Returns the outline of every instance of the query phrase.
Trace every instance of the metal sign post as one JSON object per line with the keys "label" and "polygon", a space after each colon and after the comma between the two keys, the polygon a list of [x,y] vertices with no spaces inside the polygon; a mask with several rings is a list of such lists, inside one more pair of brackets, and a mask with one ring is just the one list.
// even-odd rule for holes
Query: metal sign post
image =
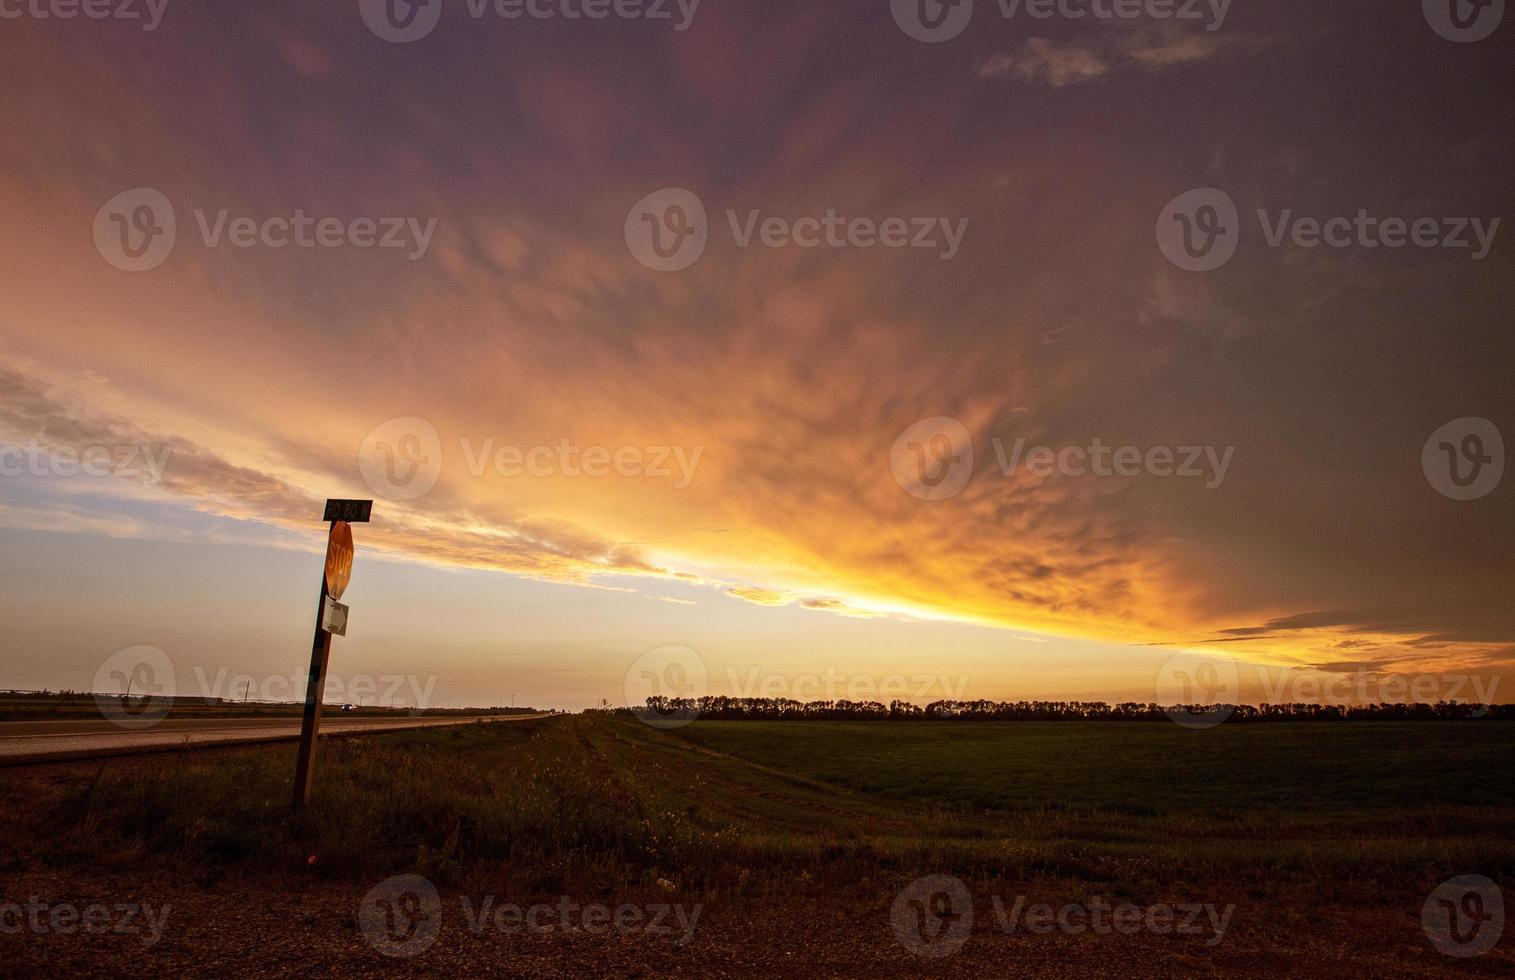
{"label": "metal sign post", "polygon": [[[334,627],[340,625],[340,633],[345,636],[347,607],[337,603],[349,583],[354,553],[350,526],[351,522],[366,523],[370,520],[372,500],[327,500],[324,519],[330,523],[326,561],[320,588],[293,792],[293,808],[299,810],[308,803],[313,776],[316,740],[319,733],[324,688]],[[329,606],[340,606],[340,618],[332,617]]]}

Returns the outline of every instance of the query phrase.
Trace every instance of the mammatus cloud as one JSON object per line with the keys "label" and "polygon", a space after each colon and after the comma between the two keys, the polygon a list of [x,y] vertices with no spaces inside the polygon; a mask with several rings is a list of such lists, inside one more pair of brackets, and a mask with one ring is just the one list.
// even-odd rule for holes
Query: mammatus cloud
{"label": "mammatus cloud", "polygon": [[[16,445],[33,445],[50,454],[79,452],[80,447],[161,447],[164,465],[156,485],[209,513],[297,530],[309,529],[321,500],[287,481],[230,462],[206,448],[184,439],[149,432],[127,419],[98,414],[83,401],[25,373],[0,365],[0,433]],[[609,541],[569,522],[553,519],[481,520],[464,510],[440,511],[433,507],[419,514],[383,501],[386,519],[372,526],[364,545],[440,564],[492,569],[556,582],[632,591],[595,582],[595,577],[608,574],[668,578],[672,573],[650,562],[638,547]],[[0,506],[0,522],[31,529],[81,531],[128,537],[151,533],[151,526],[137,519],[99,517],[79,507],[40,509]],[[798,607],[864,619],[885,615],[834,598],[740,585],[730,587],[726,594],[760,605]],[[695,584],[720,585],[683,572],[676,577]],[[663,602],[694,605],[692,600],[658,595]]]}
{"label": "mammatus cloud", "polygon": [[1224,42],[1214,34],[1173,31],[1125,31],[1108,31],[1103,40],[1060,43],[1041,37],[1032,37],[1015,51],[997,53],[982,60],[976,69],[980,79],[1010,78],[1057,88],[1091,82],[1125,71],[1160,72],[1173,67],[1205,61],[1219,53]]}
{"label": "mammatus cloud", "polygon": [[1281,647],[1302,639],[1326,653],[1376,654],[1371,659],[1323,659],[1300,665],[1321,671],[1376,673],[1392,671],[1468,669],[1515,666],[1515,643],[1510,642],[1509,626],[1494,615],[1479,623],[1477,616],[1464,619],[1455,630],[1443,631],[1445,612],[1434,608],[1368,611],[1319,611],[1274,618],[1260,625],[1226,628],[1208,636],[1156,644],[1167,646],[1202,647],[1217,645],[1267,644]]}
{"label": "mammatus cloud", "polygon": [[786,605],[795,600],[784,592],[747,586],[737,586],[728,590],[727,594],[758,605],[777,606]]}
{"label": "mammatus cloud", "polygon": [[750,586],[732,586],[725,594],[759,605],[768,606],[786,606],[793,605],[806,609],[828,612],[855,618],[906,618],[895,614],[863,608],[833,597],[810,596],[790,591],[759,588]]}
{"label": "mammatus cloud", "polygon": [[979,78],[990,79],[1008,76],[1030,82],[1040,82],[1055,88],[1103,78],[1113,70],[1113,66],[1102,53],[1085,46],[1075,45],[1060,46],[1044,38],[1031,38],[1016,52],[1003,52],[990,56],[979,65],[977,72]]}
{"label": "mammatus cloud", "polygon": [[[1300,663],[1369,660],[1407,650],[1448,661],[1496,655],[1515,635],[1505,594],[1513,535],[1505,497],[1458,509],[1427,487],[1415,457],[1427,433],[1461,413],[1511,418],[1510,385],[1487,365],[1510,362],[1510,277],[1409,253],[1329,256],[1251,245],[1208,278],[1169,267],[1151,237],[1162,204],[1201,182],[1324,216],[1425,191],[1417,207],[1457,214],[1438,188],[1506,202],[1489,142],[1398,153],[1412,122],[1434,133],[1437,101],[1418,88],[1400,101],[1408,120],[1342,140],[1355,100],[1317,100],[1312,87],[1389,74],[1309,58],[1237,88],[1272,105],[1257,127],[1128,85],[1088,84],[1182,71],[1187,94],[1234,83],[1236,38],[1113,29],[1076,42],[1037,39],[981,63],[980,76],[1067,88],[1031,126],[1025,114],[1054,100],[995,100],[952,59],[913,58],[862,77],[832,47],[867,57],[896,27],[863,4],[731,4],[702,16],[697,43],[661,46],[605,39],[607,57],[583,58],[583,34],[495,32],[455,49],[438,33],[427,72],[398,71],[354,22],[351,6],[267,2],[254,15],[233,4],[184,10],[184,36],[215,39],[225,56],[176,63],[80,21],[54,33],[20,20],[9,64],[17,97],[0,100],[0,279],[9,333],[36,363],[11,369],[1,410],[19,438],[145,440],[175,451],[159,493],[211,512],[309,532],[323,495],[369,495],[354,462],[363,435],[395,416],[427,417],[444,436],[445,475],[425,499],[385,505],[365,540],[403,557],[604,588],[607,577],[676,578],[758,604],[861,616],[878,609],[1116,642],[1207,645]],[[247,213],[406,214],[438,224],[425,262],[391,262],[371,252],[208,249],[195,240],[193,206]],[[1049,444],[1205,445],[1238,449],[1225,487],[996,472],[991,439]],[[737,246],[725,214],[966,217],[963,247],[949,263],[929,251]],[[496,478],[471,474],[458,440],[469,444],[675,446],[704,451],[693,481]],[[150,182],[181,206],[181,242],[162,269],[132,277],[101,262],[88,231],[102,201]],[[713,221],[707,253],[682,274],[656,275],[633,260],[622,238],[628,207],[652,190],[677,184],[701,196]],[[941,415],[961,420],[979,454],[973,477],[953,499],[928,503],[903,492],[889,472],[889,445],[907,425]],[[85,526],[79,501],[7,502],[6,521]],[[1445,78],[1469,112],[1495,118],[1497,92]],[[1363,13],[1333,3],[1310,14],[1340,31]],[[1300,610],[1389,610],[1294,622]]]}
{"label": "mammatus cloud", "polygon": [[[306,531],[317,521],[323,499],[303,489],[300,484],[327,482],[333,474],[305,471],[302,479],[279,477],[231,462],[206,447],[179,437],[152,432],[125,418],[98,413],[83,400],[44,381],[0,364],[0,434],[13,447],[34,446],[51,455],[80,453],[87,447],[143,449],[162,458],[162,471],[154,486],[211,514]],[[412,558],[444,564],[493,569],[571,584],[591,585],[595,576],[609,574],[667,576],[633,545],[611,541],[564,521],[551,519],[484,519],[463,509],[422,512],[385,504],[382,519],[371,527],[364,544]],[[97,517],[77,507],[42,510],[7,507],[0,515],[15,525],[39,529],[89,531],[129,537],[149,530],[141,520]],[[290,472],[301,473],[299,466],[290,461]]]}

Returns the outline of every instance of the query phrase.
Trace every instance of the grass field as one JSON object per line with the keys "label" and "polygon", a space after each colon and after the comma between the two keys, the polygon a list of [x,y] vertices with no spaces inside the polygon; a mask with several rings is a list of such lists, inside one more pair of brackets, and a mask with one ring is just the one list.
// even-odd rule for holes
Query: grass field
{"label": "grass field", "polygon": [[317,852],[330,867],[359,869],[410,858],[437,874],[486,860],[614,875],[618,880],[677,873],[694,885],[716,887],[741,860],[769,869],[775,861],[812,871],[853,873],[841,856],[882,864],[927,860],[965,872],[1015,874],[1019,869],[1067,866],[1121,880],[1128,856],[1142,866],[1161,853],[1176,876],[1198,861],[1208,873],[1278,874],[1332,870],[1382,879],[1413,872],[1421,863],[1459,858],[1483,867],[1515,870],[1515,731],[1503,723],[1342,723],[1227,726],[1205,732],[1149,723],[704,722],[664,733],[625,718],[597,716],[546,725],[461,727],[331,742],[323,747],[313,807],[297,822],[285,814],[291,752],[277,747],[158,761],[122,760],[90,767],[94,775],[53,792],[49,808],[19,805],[49,826],[79,824],[86,858],[106,839],[113,854],[148,848],[156,854],[222,862]]}
{"label": "grass field", "polygon": [[1256,913],[1241,920],[1256,944],[1298,943],[1323,921],[1388,922],[1413,950],[1421,900],[1439,881],[1472,871],[1500,881],[1515,872],[1515,730],[1502,723],[1361,723],[1238,725],[1200,732],[1154,723],[701,722],[665,733],[625,717],[579,716],[525,723],[397,733],[323,744],[312,806],[298,818],[287,813],[292,750],[275,746],[16,770],[3,786],[1,830],[14,845],[0,861],[0,875],[49,869],[77,875],[152,869],[210,884],[257,876],[344,884],[414,870],[449,888],[529,895],[673,893],[760,915],[809,905],[874,921],[904,883],[927,874],[955,874],[979,889],[1007,893],[1040,889],[1052,895],[1233,902]]}
{"label": "grass field", "polygon": [[673,733],[699,746],[863,792],[918,805],[1015,812],[1050,809],[1246,817],[1266,810],[1339,815],[1353,811],[1369,813],[1442,805],[1489,807],[1515,802],[1515,724],[1342,722],[1234,725],[1199,731],[1156,723],[1056,722],[894,724],[887,722],[713,722],[676,729]]}

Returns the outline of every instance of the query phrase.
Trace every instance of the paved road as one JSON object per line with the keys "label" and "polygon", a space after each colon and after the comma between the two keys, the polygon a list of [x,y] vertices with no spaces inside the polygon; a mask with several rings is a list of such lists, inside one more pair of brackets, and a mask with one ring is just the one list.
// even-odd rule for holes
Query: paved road
{"label": "paved road", "polygon": [[[302,724],[298,717],[284,718],[166,719],[144,730],[127,730],[107,720],[86,720],[0,722],[0,765],[214,746],[298,739]],[[401,729],[470,724],[477,721],[494,722],[522,721],[552,716],[543,714],[526,715],[431,718],[345,718],[335,713],[323,713],[321,735],[360,734]]]}

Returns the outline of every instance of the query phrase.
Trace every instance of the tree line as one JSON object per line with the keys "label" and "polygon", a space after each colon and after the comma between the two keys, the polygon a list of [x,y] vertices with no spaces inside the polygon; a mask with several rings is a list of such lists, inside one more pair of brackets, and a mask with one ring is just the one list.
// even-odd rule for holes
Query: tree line
{"label": "tree line", "polygon": [[1358,705],[1298,703],[1270,704],[1163,705],[1137,702],[938,700],[923,706],[897,699],[885,704],[875,701],[825,700],[802,702],[794,699],[711,696],[696,698],[648,697],[645,709],[617,709],[614,713],[725,720],[878,720],[901,721],[1166,721],[1192,718],[1231,723],[1298,721],[1375,720],[1393,721],[1434,720],[1515,719],[1515,704],[1493,705],[1443,701],[1433,703],[1381,703]]}

